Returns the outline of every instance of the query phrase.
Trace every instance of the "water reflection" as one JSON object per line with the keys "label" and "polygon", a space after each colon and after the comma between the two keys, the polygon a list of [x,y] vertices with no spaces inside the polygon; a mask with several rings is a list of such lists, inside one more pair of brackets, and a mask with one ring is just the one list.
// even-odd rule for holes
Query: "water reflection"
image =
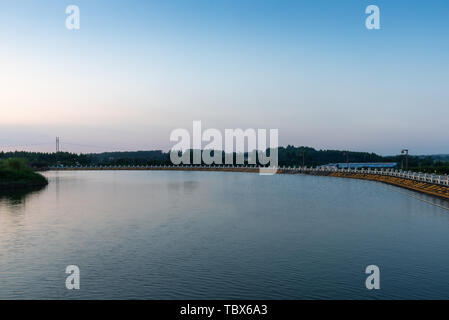
{"label": "water reflection", "polygon": [[170,192],[174,192],[178,193],[181,192],[185,194],[190,194],[194,193],[196,189],[198,189],[199,185],[198,181],[194,181],[188,180],[190,181],[179,181],[181,182],[176,181],[168,182],[166,185],[167,190]]}
{"label": "water reflection", "polygon": [[0,204],[6,203],[4,204],[14,206],[24,204],[27,198],[32,195],[40,192],[44,190],[47,186],[39,187],[32,187],[16,189],[9,189],[1,190],[0,188]]}
{"label": "water reflection", "polygon": [[[449,290],[449,212],[441,207],[448,205],[443,200],[369,181],[297,175],[260,176],[256,174],[209,172],[119,171],[80,172],[45,172],[50,184],[44,190],[3,191],[0,195],[0,299],[10,298],[149,299],[324,299],[420,298],[433,299],[447,298]],[[74,292],[65,289],[65,267],[71,264],[79,265],[85,289]],[[365,267],[376,263],[381,269],[381,291],[373,293],[365,288]]]}
{"label": "water reflection", "polygon": [[449,200],[425,194],[411,190],[406,189],[394,186],[386,185],[382,184],[382,186],[386,188],[395,192],[403,194],[416,199],[435,206],[449,211]]}

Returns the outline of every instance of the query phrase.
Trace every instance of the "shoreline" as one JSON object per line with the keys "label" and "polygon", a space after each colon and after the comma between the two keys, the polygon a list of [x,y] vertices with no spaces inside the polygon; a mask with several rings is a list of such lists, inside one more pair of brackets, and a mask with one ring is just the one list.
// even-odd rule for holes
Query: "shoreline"
{"label": "shoreline", "polygon": [[14,190],[27,189],[42,188],[48,185],[48,181],[45,183],[36,183],[20,182],[16,182],[0,183],[0,191],[9,190],[13,189]]}
{"label": "shoreline", "polygon": [[357,173],[348,173],[334,172],[327,175],[332,177],[347,178],[380,182],[391,185],[414,191],[444,199],[449,201],[449,187],[439,185],[431,183],[419,181],[414,181],[409,179],[387,176]]}

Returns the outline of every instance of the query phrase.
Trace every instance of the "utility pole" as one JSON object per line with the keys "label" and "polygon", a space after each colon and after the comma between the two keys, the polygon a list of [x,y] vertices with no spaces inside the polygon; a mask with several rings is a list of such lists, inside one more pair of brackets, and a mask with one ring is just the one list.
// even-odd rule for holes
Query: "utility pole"
{"label": "utility pole", "polygon": [[60,151],[60,144],[59,137],[56,137],[56,164],[59,168],[59,162],[58,155]]}
{"label": "utility pole", "polygon": [[304,169],[305,163],[305,150],[303,150],[302,153],[302,166]]}
{"label": "utility pole", "polygon": [[408,171],[408,154],[409,150],[407,149],[403,149],[401,152],[401,154],[404,154],[405,152],[406,164],[406,171]]}
{"label": "utility pole", "polygon": [[346,154],[347,158],[346,161],[347,159],[347,165],[348,171],[350,169],[349,162],[349,150]]}
{"label": "utility pole", "polygon": [[343,152],[343,155],[346,155],[346,158],[347,167],[348,171],[350,167],[349,166],[349,151],[345,151],[347,152]]}
{"label": "utility pole", "polygon": [[59,144],[59,137],[56,137],[56,153],[59,153],[60,149]]}

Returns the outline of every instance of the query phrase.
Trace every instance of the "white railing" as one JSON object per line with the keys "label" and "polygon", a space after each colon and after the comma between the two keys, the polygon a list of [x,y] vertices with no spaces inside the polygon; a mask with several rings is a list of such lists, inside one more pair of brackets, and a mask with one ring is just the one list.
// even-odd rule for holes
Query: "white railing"
{"label": "white railing", "polygon": [[[368,174],[390,176],[417,181],[425,182],[440,185],[449,186],[449,175],[442,175],[432,174],[417,172],[407,171],[388,169],[370,169],[372,168],[364,169],[348,169],[328,168],[324,169],[330,172],[356,173]],[[317,171],[317,169],[306,169],[306,171]]]}

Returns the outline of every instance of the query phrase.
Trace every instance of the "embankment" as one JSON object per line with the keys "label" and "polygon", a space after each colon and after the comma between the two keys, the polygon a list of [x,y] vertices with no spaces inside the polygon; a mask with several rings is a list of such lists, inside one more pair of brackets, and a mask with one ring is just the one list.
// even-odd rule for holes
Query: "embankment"
{"label": "embankment", "polygon": [[336,177],[368,180],[381,182],[400,187],[419,192],[435,196],[449,200],[449,187],[430,183],[421,181],[416,181],[408,179],[396,177],[379,175],[375,174],[352,173],[338,172],[332,172],[327,175],[329,176]]}

